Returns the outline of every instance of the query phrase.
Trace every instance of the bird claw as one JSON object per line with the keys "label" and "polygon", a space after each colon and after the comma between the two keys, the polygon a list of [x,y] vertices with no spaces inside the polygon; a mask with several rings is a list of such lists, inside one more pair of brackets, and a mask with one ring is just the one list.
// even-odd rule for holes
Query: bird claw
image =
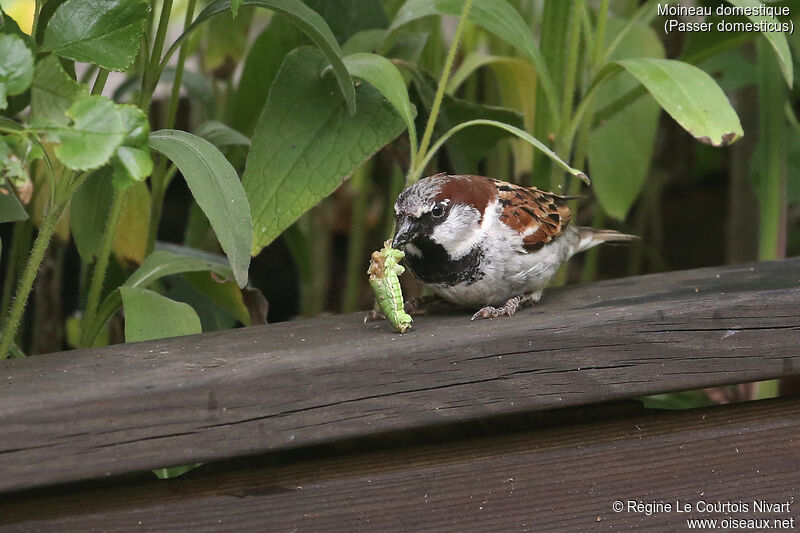
{"label": "bird claw", "polygon": [[[418,316],[427,315],[430,309],[444,302],[440,297],[433,295],[427,295],[422,297],[410,298],[404,302],[404,311],[411,316]],[[371,309],[364,317],[364,325],[371,321],[386,320],[386,315],[376,309]]]}
{"label": "bird claw", "polygon": [[507,301],[504,305],[498,308],[491,306],[486,306],[481,309],[472,316],[471,320],[474,320],[478,318],[495,318],[503,315],[512,316],[514,315],[520,306],[521,297],[515,296]]}
{"label": "bird claw", "polygon": [[378,310],[373,309],[368,312],[364,317],[363,323],[366,324],[371,321],[384,320],[386,319],[386,316]]}

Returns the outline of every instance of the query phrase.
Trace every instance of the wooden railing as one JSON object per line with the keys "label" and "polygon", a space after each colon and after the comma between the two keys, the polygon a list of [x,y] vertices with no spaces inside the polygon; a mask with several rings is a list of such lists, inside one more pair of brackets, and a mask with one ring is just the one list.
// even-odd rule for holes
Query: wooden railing
{"label": "wooden railing", "polygon": [[[751,501],[786,502],[800,492],[800,400],[785,398],[677,412],[648,411],[633,397],[800,375],[800,258],[785,261],[667,273],[548,290],[539,305],[509,318],[471,322],[466,311],[418,318],[409,334],[393,333],[387,323],[362,324],[362,314],[320,318],[194,336],[32,357],[0,364],[0,530],[330,531],[575,531],[642,526],[657,530],[685,530],[687,517],[794,519],[800,528],[800,501],[787,512],[757,513]],[[675,502],[750,502],[749,512],[675,512]],[[159,482],[149,469],[193,463],[206,464],[181,478]],[[628,508],[629,501],[672,502],[673,510],[647,513]],[[616,500],[625,502],[622,513],[612,508]]]}

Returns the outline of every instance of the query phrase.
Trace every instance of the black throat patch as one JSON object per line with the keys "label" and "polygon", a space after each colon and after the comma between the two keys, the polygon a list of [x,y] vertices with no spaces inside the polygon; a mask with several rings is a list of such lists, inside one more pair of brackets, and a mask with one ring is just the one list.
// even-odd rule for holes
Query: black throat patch
{"label": "black throat patch", "polygon": [[483,252],[480,247],[476,246],[471,249],[469,253],[457,260],[451,260],[444,248],[427,237],[421,237],[414,240],[413,244],[420,250],[422,256],[416,256],[410,253],[406,253],[405,260],[414,275],[423,282],[431,284],[444,284],[450,286],[465,282],[469,284],[481,279],[485,274],[480,267],[483,257]]}

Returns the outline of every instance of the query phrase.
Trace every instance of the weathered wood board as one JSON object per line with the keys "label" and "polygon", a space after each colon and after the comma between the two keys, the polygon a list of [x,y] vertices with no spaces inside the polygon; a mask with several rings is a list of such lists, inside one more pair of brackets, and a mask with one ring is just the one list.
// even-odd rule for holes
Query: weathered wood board
{"label": "weathered wood board", "polygon": [[[634,417],[602,423],[588,423],[523,433],[302,462],[289,465],[216,472],[198,471],[175,480],[138,482],[113,487],[51,489],[30,494],[8,495],[0,502],[0,529],[3,533],[36,531],[83,532],[173,531],[212,532],[388,532],[613,531],[625,530],[686,531],[686,518],[739,519],[800,520],[800,398]],[[697,512],[699,502],[747,502],[749,512]],[[670,512],[628,511],[628,500],[671,503]],[[753,500],[776,504],[790,503],[788,511],[754,512]],[[691,512],[675,512],[676,501],[693,506]],[[623,500],[623,512],[614,512],[612,505]]]}
{"label": "weathered wood board", "polygon": [[512,318],[470,322],[468,312],[418,318],[411,334],[393,334],[386,323],[362,324],[360,313],[188,337],[33,357],[0,363],[0,492],[181,464],[215,460],[393,431],[644,395],[800,374],[800,258],[780,262],[705,269],[623,279],[548,291],[539,305]]}

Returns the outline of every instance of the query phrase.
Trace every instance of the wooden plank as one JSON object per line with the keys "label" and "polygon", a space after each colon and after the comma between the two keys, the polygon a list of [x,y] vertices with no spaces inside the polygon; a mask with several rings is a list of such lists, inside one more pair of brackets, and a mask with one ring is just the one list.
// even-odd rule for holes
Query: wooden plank
{"label": "wooden plank", "polygon": [[0,363],[0,491],[7,491],[172,465],[215,460],[387,432],[644,395],[800,374],[800,258],[781,262],[688,271],[610,281],[550,291],[539,305],[512,318],[471,322],[467,312],[418,319],[413,332],[402,336],[390,332],[385,322],[363,326],[360,313],[203,335],[34,357]]}
{"label": "wooden plank", "polygon": [[[164,482],[150,481],[113,487],[40,491],[32,495],[7,495],[0,503],[0,532],[34,531],[86,532],[99,531],[296,531],[300,532],[407,531],[438,532],[631,530],[687,531],[686,518],[762,518],[800,521],[800,402],[797,398],[634,417],[603,423],[589,423],[546,430],[462,441],[438,446],[422,446],[278,466],[202,473]],[[699,501],[747,503],[748,512],[697,512]],[[627,510],[627,500],[671,503],[672,511],[650,513]],[[772,513],[754,512],[753,500],[788,505]],[[692,505],[692,512],[676,513],[675,501]],[[619,499],[625,502],[623,512],[613,512],[612,504]]]}

